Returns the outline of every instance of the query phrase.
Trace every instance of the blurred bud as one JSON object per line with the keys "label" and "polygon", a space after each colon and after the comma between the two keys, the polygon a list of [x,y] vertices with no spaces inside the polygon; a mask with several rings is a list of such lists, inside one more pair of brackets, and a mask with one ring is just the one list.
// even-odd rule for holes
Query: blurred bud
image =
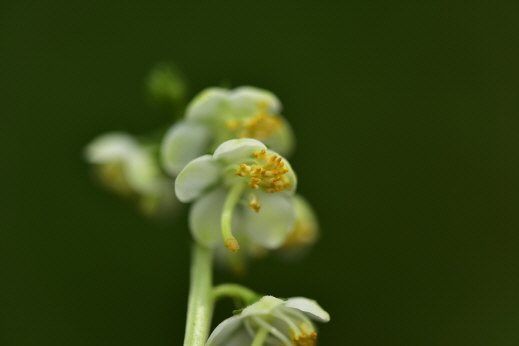
{"label": "blurred bud", "polygon": [[153,104],[159,108],[163,108],[176,113],[182,114],[185,104],[187,89],[187,84],[186,79],[178,68],[174,64],[162,62],[157,64],[151,71],[147,77],[146,83],[148,96]]}

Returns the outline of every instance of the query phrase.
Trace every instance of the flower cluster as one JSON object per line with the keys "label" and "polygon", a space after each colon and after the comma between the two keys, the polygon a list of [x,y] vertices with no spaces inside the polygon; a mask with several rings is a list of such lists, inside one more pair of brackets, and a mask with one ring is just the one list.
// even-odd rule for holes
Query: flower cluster
{"label": "flower cluster", "polygon": [[[297,177],[287,158],[293,152],[294,138],[290,125],[281,114],[281,103],[275,95],[263,89],[247,86],[234,89],[210,88],[200,92],[187,107],[184,118],[171,126],[160,141],[146,145],[129,134],[117,132],[105,134],[95,139],[86,147],[85,156],[101,183],[116,194],[135,203],[144,214],[151,216],[174,214],[179,202],[192,203],[189,212],[189,227],[196,244],[195,253],[209,251],[210,255],[199,255],[229,267],[236,273],[243,273],[246,259],[250,257],[260,257],[272,252],[284,257],[299,257],[308,251],[319,236],[319,226],[311,205],[296,192],[298,185]],[[315,301],[301,297],[281,299],[270,296],[261,297],[247,288],[232,284],[220,285],[219,295],[231,297],[248,305],[216,327],[207,340],[206,346],[278,345],[283,346],[313,346],[317,344],[318,335],[312,320],[327,322],[330,316]],[[190,306],[200,299],[197,307],[189,309],[185,345],[202,346],[206,340],[208,324],[213,311],[208,311],[210,290],[216,295],[217,287],[191,287]],[[151,95],[158,101],[176,105],[183,99],[185,89],[174,69],[160,65],[150,76],[148,83]],[[199,330],[193,331],[194,326],[203,325]],[[207,282],[198,278],[197,285]],[[189,332],[197,337],[190,338]]]}
{"label": "flower cluster", "polygon": [[288,155],[293,150],[294,139],[290,124],[280,115],[281,104],[277,97],[268,91],[252,87],[246,86],[237,88],[231,91],[221,88],[209,88],[197,95],[187,108],[185,118],[171,127],[166,134],[162,143],[161,157],[164,167],[171,175],[176,176],[192,160],[210,151],[214,151],[220,144],[230,139],[243,138],[250,138],[260,140],[271,148],[284,155]]}

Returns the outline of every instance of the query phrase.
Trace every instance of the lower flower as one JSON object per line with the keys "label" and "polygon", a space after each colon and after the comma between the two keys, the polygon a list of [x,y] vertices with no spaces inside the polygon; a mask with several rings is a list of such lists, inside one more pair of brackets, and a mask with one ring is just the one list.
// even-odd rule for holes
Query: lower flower
{"label": "lower flower", "polygon": [[301,297],[290,298],[286,300],[280,299],[270,296],[264,296],[257,302],[247,307],[234,316],[224,321],[216,327],[207,341],[206,346],[244,346],[259,341],[257,345],[264,344],[275,346],[312,346],[317,345],[318,334],[311,320],[326,322],[330,320],[329,314],[324,310],[313,300]]}

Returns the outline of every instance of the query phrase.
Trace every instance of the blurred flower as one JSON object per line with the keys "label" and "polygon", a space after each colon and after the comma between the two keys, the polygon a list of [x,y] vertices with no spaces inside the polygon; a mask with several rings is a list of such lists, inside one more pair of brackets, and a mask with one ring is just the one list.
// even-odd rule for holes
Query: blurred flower
{"label": "blurred flower", "polygon": [[88,162],[94,165],[94,171],[100,183],[109,190],[124,198],[134,201],[143,214],[150,217],[162,217],[175,212],[179,205],[174,192],[174,182],[161,172],[156,156],[152,147],[143,146],[131,135],[119,132],[113,132],[101,135],[90,142],[85,149],[85,157]]}
{"label": "blurred flower", "polygon": [[294,228],[281,247],[276,252],[279,256],[289,259],[295,259],[300,257],[307,253],[310,248],[314,245],[319,236],[319,226],[316,215],[307,200],[297,193],[293,197],[293,201],[295,208],[295,221]]}
{"label": "blurred flower", "polygon": [[[274,152],[267,149],[263,143],[253,139],[236,139],[225,142],[217,148],[213,155],[206,155],[191,161],[177,177],[175,188],[178,199],[183,202],[195,201],[191,208],[189,218],[190,228],[196,240],[207,247],[216,245],[221,234],[228,249],[235,253],[239,247],[236,238],[240,241],[255,243],[269,249],[275,249],[282,245],[294,227],[295,217],[294,205],[291,197],[296,190],[296,177],[288,162]],[[236,230],[236,237],[232,234],[231,229]]]}
{"label": "blurred flower", "polygon": [[217,326],[208,339],[206,346],[238,346],[249,345],[262,332],[266,344],[274,346],[312,346],[317,345],[317,333],[311,319],[327,323],[330,319],[329,314],[318,305],[316,301],[302,297],[291,298],[284,300],[269,296],[264,296],[257,302],[245,308],[239,314],[225,320]]}
{"label": "blurred flower", "polygon": [[268,91],[248,86],[242,86],[231,91],[221,88],[210,88],[203,91],[195,97],[187,107],[185,119],[172,126],[166,134],[162,143],[161,154],[162,162],[167,172],[173,176],[178,175],[183,168],[192,160],[208,152],[214,151],[217,146],[225,141],[238,138],[252,138],[261,141],[282,155],[289,155],[294,145],[294,137],[290,126],[279,113],[281,109],[281,104],[275,95]]}

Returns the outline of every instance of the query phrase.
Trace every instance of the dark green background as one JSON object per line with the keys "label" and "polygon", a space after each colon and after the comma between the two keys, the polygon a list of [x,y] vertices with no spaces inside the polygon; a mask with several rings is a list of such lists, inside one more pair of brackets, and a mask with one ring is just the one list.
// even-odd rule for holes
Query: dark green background
{"label": "dark green background", "polygon": [[[171,120],[164,114],[151,110],[144,96],[144,77],[156,61],[175,60],[190,80],[191,94],[228,80],[233,86],[248,84],[269,89],[279,96],[298,137],[298,151],[291,161],[300,178],[299,191],[311,200],[319,216],[324,236],[313,252],[300,263],[284,263],[272,259],[252,265],[248,276],[239,281],[260,291],[284,297],[298,295],[316,298],[332,315],[331,323],[320,326],[322,345],[517,345],[519,341],[519,241],[518,198],[519,122],[518,117],[519,3],[515,1],[422,2],[418,1],[273,2],[148,2],[4,1],[0,3],[0,69],[2,221],[0,235],[0,344],[5,346],[46,345],[182,345],[189,267],[189,236],[184,218],[169,226],[154,226],[92,183],[81,154],[83,146],[98,133],[121,129],[140,135]],[[218,305],[217,321],[227,317],[232,306],[229,302]],[[216,282],[233,279],[228,274],[217,272]]]}

